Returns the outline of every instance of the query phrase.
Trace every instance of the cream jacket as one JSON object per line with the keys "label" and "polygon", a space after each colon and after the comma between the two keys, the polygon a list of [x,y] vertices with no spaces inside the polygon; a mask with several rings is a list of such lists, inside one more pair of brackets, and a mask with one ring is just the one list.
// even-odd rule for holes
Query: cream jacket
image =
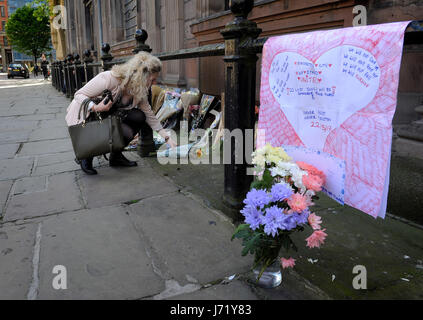
{"label": "cream jacket", "polygon": [[[100,96],[105,89],[109,89],[112,93],[114,102],[120,95],[121,91],[119,84],[119,80],[112,75],[110,70],[100,73],[92,79],[84,86],[82,88],[75,92],[74,98],[67,109],[66,120],[68,127],[82,122],[82,113],[80,121],[78,119],[78,115],[82,102],[87,98],[92,98]],[[132,105],[131,108],[137,107],[145,113],[146,121],[153,130],[159,131],[163,128],[160,122],[157,118],[152,110],[150,105],[148,103],[143,105]]]}

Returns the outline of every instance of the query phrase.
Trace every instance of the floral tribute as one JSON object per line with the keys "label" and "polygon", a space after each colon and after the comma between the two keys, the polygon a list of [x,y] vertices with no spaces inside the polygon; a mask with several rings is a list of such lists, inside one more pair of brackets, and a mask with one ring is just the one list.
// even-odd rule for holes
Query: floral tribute
{"label": "floral tribute", "polygon": [[[282,247],[288,252],[291,248],[297,252],[297,247],[291,239],[290,234],[297,231],[303,231],[306,226],[310,227],[313,232],[305,241],[308,248],[320,247],[324,242],[327,235],[321,225],[322,221],[320,217],[310,211],[310,208],[313,204],[313,200],[317,199],[316,192],[320,192],[325,181],[325,175],[312,165],[302,162],[294,162],[281,147],[273,147],[268,144],[252,153],[257,179],[253,182],[244,202],[245,207],[240,211],[245,218],[245,223],[238,226],[231,239],[239,238],[243,240],[243,246],[242,255],[244,256],[250,253],[255,255],[253,268],[260,268],[259,279],[267,267],[279,260],[279,253]],[[294,267],[296,259],[290,258],[280,258],[280,263],[282,268]]]}

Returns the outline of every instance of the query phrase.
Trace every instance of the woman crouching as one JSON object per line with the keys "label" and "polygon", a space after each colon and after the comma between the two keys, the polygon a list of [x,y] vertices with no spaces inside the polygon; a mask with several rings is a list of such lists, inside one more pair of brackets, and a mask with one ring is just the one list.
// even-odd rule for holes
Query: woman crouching
{"label": "woman crouching", "polygon": [[[101,96],[104,90],[108,89],[112,94],[114,102],[110,101],[106,103],[107,98],[98,104],[90,103],[88,110],[87,119],[92,113],[99,112],[105,116],[112,106],[118,108],[122,121],[122,130],[126,145],[128,145],[139,131],[143,134],[143,129],[147,126],[154,130],[158,132],[172,148],[177,146],[164,129],[152,110],[148,98],[151,86],[155,83],[160,71],[162,67],[162,63],[157,57],[145,52],[140,52],[125,63],[120,65],[115,65],[110,71],[106,71],[99,74],[91,80],[83,87],[75,93],[74,98],[67,110],[66,121],[68,126],[76,125],[82,122],[82,117],[78,120],[78,115],[81,105],[85,99]],[[110,153],[109,162],[110,166],[123,166],[130,167],[138,164],[125,158],[121,151]],[[92,175],[97,173],[92,164],[94,158],[88,158],[80,161],[81,169],[86,173]]]}

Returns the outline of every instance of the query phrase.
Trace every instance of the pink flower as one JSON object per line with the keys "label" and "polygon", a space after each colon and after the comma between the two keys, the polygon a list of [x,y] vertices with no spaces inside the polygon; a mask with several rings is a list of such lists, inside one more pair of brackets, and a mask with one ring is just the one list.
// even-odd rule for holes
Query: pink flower
{"label": "pink flower", "polygon": [[311,213],[308,218],[308,222],[313,229],[314,230],[320,230],[321,228],[320,224],[322,223],[321,217],[316,215],[313,213]]}
{"label": "pink flower", "polygon": [[283,269],[285,269],[289,267],[293,268],[295,266],[295,262],[296,260],[292,258],[286,259],[285,258],[281,258],[281,264]]}
{"label": "pink flower", "polygon": [[322,184],[326,183],[325,182],[325,177],[324,173],[313,166],[304,162],[299,162],[301,161],[295,163],[300,167],[300,169],[307,171],[310,174],[320,177],[322,180]]}
{"label": "pink flower", "polygon": [[314,231],[312,235],[306,239],[307,243],[307,246],[310,248],[317,247],[319,248],[321,244],[323,244],[327,235],[324,231],[327,229],[322,229],[324,230],[318,230]]}
{"label": "pink flower", "polygon": [[287,201],[287,202],[291,209],[295,212],[301,212],[305,210],[311,203],[307,196],[302,195],[298,193],[294,193]]}
{"label": "pink flower", "polygon": [[318,192],[322,190],[323,180],[318,176],[310,173],[307,175],[303,175],[302,180],[304,185],[307,189],[312,190],[316,192]]}

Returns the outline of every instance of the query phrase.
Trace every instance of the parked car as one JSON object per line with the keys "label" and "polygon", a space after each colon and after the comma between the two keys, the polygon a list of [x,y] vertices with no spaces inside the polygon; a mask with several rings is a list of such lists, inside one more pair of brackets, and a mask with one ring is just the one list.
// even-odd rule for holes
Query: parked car
{"label": "parked car", "polygon": [[20,77],[29,78],[29,72],[26,66],[19,63],[13,63],[9,65],[8,70],[7,76],[9,80],[9,78]]}

